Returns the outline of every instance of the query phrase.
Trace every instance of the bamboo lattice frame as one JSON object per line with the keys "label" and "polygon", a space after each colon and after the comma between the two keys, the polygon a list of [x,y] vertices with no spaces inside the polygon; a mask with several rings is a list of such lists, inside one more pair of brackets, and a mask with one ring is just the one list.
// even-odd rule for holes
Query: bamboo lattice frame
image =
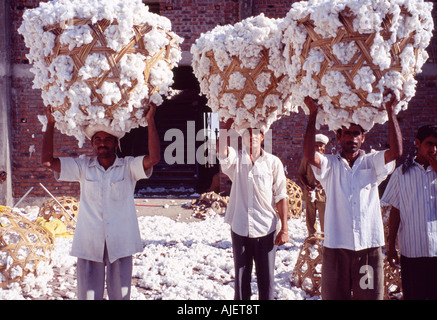
{"label": "bamboo lattice frame", "polygon": [[[255,115],[255,110],[263,108],[264,101],[268,95],[275,94],[281,97],[282,93],[278,89],[279,84],[285,76],[276,77],[273,71],[268,68],[269,64],[269,50],[265,48],[261,50],[259,62],[254,69],[243,67],[240,59],[236,56],[232,56],[232,62],[222,72],[216,62],[213,50],[206,52],[205,55],[209,59],[211,64],[210,71],[208,75],[208,83],[210,83],[209,78],[215,74],[219,74],[223,82],[221,90],[218,96],[218,100],[220,101],[224,94],[233,94],[237,101],[237,108],[243,108]],[[235,72],[239,72],[245,77],[246,81],[244,88],[240,90],[229,88],[229,77]],[[255,82],[258,77],[264,73],[270,74],[271,81],[268,89],[263,92],[259,91]],[[244,104],[243,100],[246,94],[252,94],[256,96],[256,105],[250,109]],[[266,116],[279,108],[276,106],[266,106]],[[284,101],[288,98],[287,96]]]}
{"label": "bamboo lattice frame", "polygon": [[323,248],[323,242],[324,238],[319,234],[309,236],[305,239],[302,247],[299,253],[298,259],[294,268],[291,279],[292,279],[292,284],[302,289],[311,296],[316,296],[321,294],[321,271]]}
{"label": "bamboo lattice frame", "polygon": [[[402,72],[400,54],[409,43],[414,43],[414,38],[415,32],[410,33],[406,38],[400,39],[392,45],[391,50],[392,63],[389,69],[381,70],[379,66],[374,64],[373,60],[370,53],[371,47],[374,43],[375,33],[363,34],[353,31],[353,24],[354,16],[348,8],[339,13],[339,19],[343,26],[338,29],[336,37],[328,38],[324,38],[316,32],[314,22],[310,19],[310,15],[298,21],[298,25],[304,26],[308,33],[307,39],[303,46],[303,48],[300,58],[302,66],[307,59],[310,49],[317,48],[323,53],[324,57],[319,73],[312,76],[321,90],[321,96],[329,96],[335,108],[341,108],[349,111],[363,107],[376,107],[367,101],[368,92],[360,88],[356,88],[353,79],[359,70],[363,67],[367,66],[372,70],[375,80],[372,84],[373,92],[380,92],[377,85],[380,80],[388,71],[392,70]],[[340,105],[341,92],[338,96],[333,97],[328,95],[326,88],[321,82],[325,73],[330,71],[340,71],[346,80],[346,84],[352,89],[350,90],[360,98],[358,105],[342,108]],[[348,63],[344,64],[337,58],[333,51],[333,46],[341,42],[347,43],[354,42],[358,50]],[[383,19],[381,35],[385,41],[391,37],[391,33],[389,30],[392,24],[393,15],[388,15]],[[306,74],[306,70],[302,70],[301,74],[296,78],[299,83]],[[403,74],[404,79],[411,74],[415,74],[414,69],[411,69],[409,74]],[[410,15],[406,9],[402,6],[401,10],[402,14]],[[419,50],[414,48],[416,60],[417,61]],[[294,50],[290,50],[290,58],[294,54]],[[383,106],[378,108],[382,110]]]}
{"label": "bamboo lattice frame", "polygon": [[[40,262],[45,261],[49,262],[51,253],[54,248],[54,244],[55,240],[52,235],[43,228],[33,223],[21,215],[10,210],[0,213],[1,220],[0,237],[0,268],[0,288],[5,288],[10,282],[21,282],[25,276],[31,273],[35,273]],[[17,270],[22,272],[19,276]],[[10,259],[13,263],[8,263]]]}
{"label": "bamboo lattice frame", "polygon": [[384,260],[384,265],[383,269],[384,273],[384,281],[385,285],[384,290],[384,300],[398,299],[400,297],[396,297],[396,295],[400,295],[402,291],[401,274],[401,268],[392,268],[389,263],[386,257]]}
{"label": "bamboo lattice frame", "polygon": [[[396,299],[396,295],[401,294],[402,289],[401,276],[401,272],[400,268],[392,268],[389,264],[387,257],[384,260],[384,268],[383,266],[385,286],[384,291],[384,300]],[[388,239],[389,231],[389,217],[392,206],[385,206],[381,205],[381,210],[382,218],[384,226],[384,233],[385,239]],[[396,239],[395,245],[397,249],[399,247],[398,243],[398,239]],[[385,246],[388,247],[388,244]]]}
{"label": "bamboo lattice frame", "polygon": [[[323,248],[323,236],[316,234],[306,238],[299,254],[292,276],[292,284],[300,288],[301,288],[311,296],[321,295],[321,271]],[[385,258],[383,267],[384,277],[384,300],[398,299],[402,291],[401,272],[401,268],[392,268],[389,264],[387,258]],[[391,207],[382,207],[382,215],[384,216]],[[384,219],[386,235],[388,235],[387,230],[388,219]]]}
{"label": "bamboo lattice frame", "polygon": [[303,204],[302,206],[303,193],[301,187],[296,183],[290,179],[287,178],[287,183],[288,205],[288,218],[293,218],[297,219],[301,216],[302,210]]}
{"label": "bamboo lattice frame", "polygon": [[[64,197],[57,197],[58,202],[62,205],[62,207],[53,199],[49,199],[44,202],[41,206],[38,215],[47,221],[49,221],[53,218],[59,219],[66,225],[67,229],[75,230],[78,215],[79,207],[79,202],[76,198],[72,197],[62,196]],[[68,212],[63,209],[64,207]]]}
{"label": "bamboo lattice frame", "polygon": [[[56,36],[54,49],[52,54],[46,57],[46,62],[48,66],[55,58],[61,55],[66,55],[70,56],[74,63],[72,80],[68,84],[66,89],[78,81],[84,81],[91,91],[91,104],[95,106],[104,106],[106,111],[106,117],[113,118],[113,111],[122,106],[127,106],[130,94],[135,90],[138,84],[137,80],[132,81],[130,86],[120,84],[120,71],[117,65],[124,55],[138,53],[147,57],[145,70],[143,71],[145,82],[149,88],[149,97],[155,92],[160,89],[156,86],[152,86],[149,81],[150,72],[153,67],[158,61],[162,60],[166,62],[170,65],[169,58],[171,47],[178,44],[176,36],[173,33],[166,31],[166,36],[169,40],[169,44],[162,48],[155,55],[151,56],[145,48],[144,40],[144,36],[154,28],[147,23],[132,27],[135,34],[127,45],[117,52],[108,47],[104,32],[109,26],[119,24],[115,19],[112,23],[109,20],[103,19],[94,24],[88,19],[76,18],[47,26],[43,30],[52,32]],[[69,50],[68,46],[61,46],[59,37],[63,32],[66,26],[82,26],[87,25],[92,31],[93,41],[76,48]],[[101,73],[98,77],[83,80],[78,74],[80,68],[84,65],[88,55],[98,53],[104,54],[110,67],[110,69]],[[97,92],[105,82],[113,82],[117,84],[121,94],[121,99],[110,107],[102,102],[103,96]],[[53,106],[53,111],[59,111],[64,114],[70,108],[70,101],[65,101],[63,105],[59,106]],[[87,114],[86,108],[81,107],[82,113]],[[147,100],[143,105],[148,106]]]}

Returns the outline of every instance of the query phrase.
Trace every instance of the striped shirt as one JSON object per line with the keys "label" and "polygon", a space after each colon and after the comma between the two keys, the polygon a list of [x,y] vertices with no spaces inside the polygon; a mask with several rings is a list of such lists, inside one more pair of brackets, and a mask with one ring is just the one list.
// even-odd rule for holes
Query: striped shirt
{"label": "striped shirt", "polygon": [[398,232],[400,251],[402,255],[410,258],[425,257],[437,257],[437,174],[430,166],[425,170],[421,165],[414,161],[413,165],[403,175],[400,167],[395,170],[389,182],[382,198],[381,201],[388,204],[400,210],[400,224]]}

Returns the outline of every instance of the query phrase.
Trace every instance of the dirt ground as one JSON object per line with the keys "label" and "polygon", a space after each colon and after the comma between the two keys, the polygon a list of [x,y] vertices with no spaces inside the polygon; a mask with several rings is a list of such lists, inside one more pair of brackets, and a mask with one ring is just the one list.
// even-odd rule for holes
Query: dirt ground
{"label": "dirt ground", "polygon": [[138,216],[154,216],[156,215],[165,216],[179,222],[192,222],[199,221],[201,220],[193,216],[193,210],[189,208],[190,202],[195,199],[183,198],[136,198],[135,201],[137,213]]}
{"label": "dirt ground", "polygon": [[[192,222],[199,221],[202,220],[193,216],[193,210],[189,208],[190,202],[196,198],[182,197],[152,197],[150,198],[135,198],[136,211],[138,216],[153,216],[155,215],[166,216],[178,222]],[[28,197],[18,205],[21,209],[27,206],[36,206],[40,207],[44,202],[50,198],[46,197],[36,198]],[[18,200],[14,200],[15,204]]]}

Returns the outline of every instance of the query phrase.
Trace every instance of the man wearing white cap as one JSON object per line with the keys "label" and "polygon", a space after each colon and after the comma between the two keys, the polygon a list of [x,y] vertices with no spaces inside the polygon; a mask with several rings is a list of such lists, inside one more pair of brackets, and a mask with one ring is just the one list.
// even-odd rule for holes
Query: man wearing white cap
{"label": "man wearing white cap", "polygon": [[80,182],[81,189],[79,213],[71,253],[78,258],[77,267],[78,299],[91,299],[99,300],[103,299],[106,275],[108,297],[113,300],[130,299],[130,291],[132,272],[132,254],[142,251],[142,247],[133,194],[136,182],[141,179],[150,178],[154,165],[160,161],[160,154],[159,140],[154,120],[156,107],[151,105],[146,117],[148,128],[148,144],[149,156],[117,158],[116,151],[119,145],[119,139],[125,134],[102,126],[85,128],[84,133],[90,140],[96,155],[92,157],[87,156],[76,158],[63,157],[59,158],[53,156],[53,141],[55,120],[48,106],[46,114],[48,121],[47,128],[43,138],[41,159],[42,165],[54,171],[56,179],[62,181]]}
{"label": "man wearing white cap", "polygon": [[[304,187],[303,190],[304,198],[306,209],[306,223],[309,237],[317,232],[316,223],[317,211],[319,215],[320,231],[324,233],[324,219],[326,200],[326,196],[323,188],[319,181],[315,178],[314,173],[309,163],[303,158],[298,170],[299,178]],[[325,154],[325,148],[330,139],[327,136],[322,134],[317,134],[315,137],[315,151],[321,154]]]}

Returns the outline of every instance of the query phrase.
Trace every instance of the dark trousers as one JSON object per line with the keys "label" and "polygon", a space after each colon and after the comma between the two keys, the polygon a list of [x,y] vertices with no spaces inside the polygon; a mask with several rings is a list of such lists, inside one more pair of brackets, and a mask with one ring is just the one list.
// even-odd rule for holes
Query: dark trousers
{"label": "dark trousers", "polygon": [[403,296],[405,300],[437,300],[437,257],[431,257],[409,258],[401,255],[401,272]]}
{"label": "dark trousers", "polygon": [[356,251],[344,249],[323,248],[322,268],[322,300],[348,300],[352,299],[359,300],[382,300],[384,292],[384,282],[382,251],[380,247],[367,249]]}
{"label": "dark trousers", "polygon": [[254,261],[259,294],[259,300],[272,300],[274,297],[274,272],[276,249],[274,242],[274,238],[275,232],[263,237],[255,238],[244,237],[232,232],[232,241],[235,272],[235,291],[234,300],[249,300],[252,294],[251,287],[251,277]]}

